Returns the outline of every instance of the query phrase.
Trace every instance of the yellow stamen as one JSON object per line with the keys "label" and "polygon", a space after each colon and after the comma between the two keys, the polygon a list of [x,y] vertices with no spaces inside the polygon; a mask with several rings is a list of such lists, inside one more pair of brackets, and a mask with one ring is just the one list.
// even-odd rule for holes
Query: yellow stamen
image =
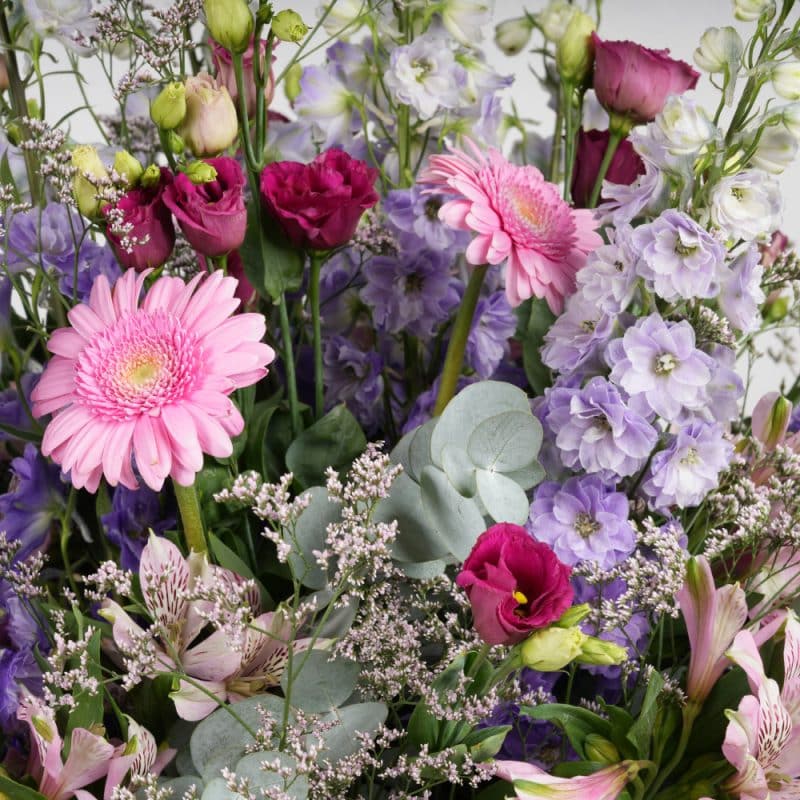
{"label": "yellow stamen", "polygon": [[528,603],[528,599],[525,594],[518,590],[513,593],[514,598],[520,605],[524,605]]}

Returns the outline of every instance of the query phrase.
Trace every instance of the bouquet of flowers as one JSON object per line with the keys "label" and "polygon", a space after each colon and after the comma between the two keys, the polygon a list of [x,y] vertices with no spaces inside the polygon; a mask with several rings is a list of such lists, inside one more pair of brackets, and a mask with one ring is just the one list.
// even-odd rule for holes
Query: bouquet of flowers
{"label": "bouquet of flowers", "polygon": [[[734,0],[733,19],[703,33],[693,60],[718,92],[718,107],[705,109],[692,93],[702,73],[664,50],[600,37],[601,2],[552,1],[496,25],[495,44],[538,78],[556,112],[553,136],[543,137],[507,99],[513,76],[498,75],[480,47],[493,13],[490,0],[331,0],[313,21],[267,0],[176,0],[166,7],[135,0],[6,0],[1,4],[0,315],[0,798],[20,800],[293,800],[430,798],[632,800],[784,800],[800,796],[800,381],[765,387],[751,378],[761,334],[771,331],[768,357],[796,373],[790,333],[799,320],[800,261],[781,230],[782,199],[777,176],[794,160],[800,140],[800,16],[793,0]],[[54,74],[73,76],[83,101],[59,121],[47,112]],[[102,116],[94,107],[88,65],[111,84],[116,111]],[[94,133],[75,141],[70,118],[90,111]]]}

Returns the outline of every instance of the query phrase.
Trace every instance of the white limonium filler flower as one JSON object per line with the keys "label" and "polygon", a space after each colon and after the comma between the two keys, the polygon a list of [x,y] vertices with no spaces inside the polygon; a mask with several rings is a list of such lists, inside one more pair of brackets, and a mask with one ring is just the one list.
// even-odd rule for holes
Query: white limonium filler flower
{"label": "white limonium filler flower", "polygon": [[798,151],[798,142],[794,134],[786,126],[778,124],[765,127],[762,132],[750,161],[753,166],[773,174],[781,174],[794,160]]}
{"label": "white limonium filler flower", "polygon": [[723,73],[727,67],[732,75],[738,68],[743,50],[743,42],[737,31],[730,26],[720,28],[713,27],[706,30],[701,37],[700,44],[694,52],[695,63],[703,70],[710,73]]}
{"label": "white limonium filler flower", "polygon": [[734,12],[736,19],[743,21],[754,21],[759,19],[763,14],[771,19],[775,13],[775,4],[774,0],[734,0]]}
{"label": "white limonium filler flower", "polygon": [[406,104],[414,108],[422,118],[429,119],[441,108],[458,108],[467,78],[466,71],[456,61],[447,40],[438,36],[426,34],[417,38],[409,45],[395,48],[392,52],[389,70],[384,74],[384,82],[388,90],[398,102]]}
{"label": "white limonium filler flower", "polygon": [[774,91],[782,98],[793,101],[800,100],[800,62],[786,62],[775,65],[770,72],[770,77]]}
{"label": "white limonium filler flower", "polygon": [[779,185],[773,177],[761,170],[750,169],[722,179],[715,188],[712,195],[710,213],[712,222],[723,231],[726,236],[735,240],[751,241],[769,234],[779,227],[782,210],[782,201]]}
{"label": "white limonium filler flower", "polygon": [[567,0],[551,0],[547,7],[535,16],[535,20],[542,30],[546,39],[557,44],[563,37],[570,22],[579,9]]}

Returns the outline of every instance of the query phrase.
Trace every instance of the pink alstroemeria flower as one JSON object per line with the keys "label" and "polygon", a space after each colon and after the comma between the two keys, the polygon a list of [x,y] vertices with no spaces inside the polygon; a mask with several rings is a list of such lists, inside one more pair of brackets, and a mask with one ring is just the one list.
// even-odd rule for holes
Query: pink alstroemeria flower
{"label": "pink alstroemeria flower", "polygon": [[109,766],[104,789],[103,800],[110,800],[115,789],[135,778],[143,777],[149,774],[159,775],[163,769],[178,752],[170,747],[159,751],[153,735],[148,730],[126,715],[128,726],[128,741],[117,747]]}
{"label": "pink alstroemeria flower", "polygon": [[800,795],[800,624],[792,611],[786,615],[784,651],[784,678],[782,687],[766,676],[756,640],[750,631],[741,631],[736,637],[728,655],[747,675],[752,694],[742,698],[737,711],[726,711],[729,721],[722,749],[726,758],[738,772],[723,785],[725,789],[745,800],[792,800]]}
{"label": "pink alstroemeria flower", "polygon": [[690,661],[687,681],[687,695],[690,701],[702,703],[728,665],[725,653],[736,635],[742,628],[747,619],[748,610],[744,591],[738,585],[728,584],[717,589],[708,561],[700,556],[689,560],[684,585],[678,593],[677,598],[686,623],[691,649]]}
{"label": "pink alstroemeria flower", "polygon": [[52,710],[46,707],[40,699],[27,694],[22,700],[17,713],[18,719],[28,723],[31,737],[31,753],[27,771],[37,782],[39,792],[48,800],[96,800],[93,795],[82,788],[95,782],[107,774],[116,751],[115,747],[103,738],[84,728],[75,728],[71,734],[69,755],[64,763],[61,755],[63,740],[58,731]]}
{"label": "pink alstroemeria flower", "polygon": [[589,775],[570,778],[556,777],[533,765],[522,762],[502,760],[495,762],[496,768],[495,774],[499,777],[513,783],[517,796],[521,800],[617,800],[628,781],[636,776],[640,768],[640,763],[635,761],[625,761]]}

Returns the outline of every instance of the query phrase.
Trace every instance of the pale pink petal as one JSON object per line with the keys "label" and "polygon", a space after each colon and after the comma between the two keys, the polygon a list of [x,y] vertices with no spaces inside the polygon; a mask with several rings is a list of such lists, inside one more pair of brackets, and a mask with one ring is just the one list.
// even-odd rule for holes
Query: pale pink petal
{"label": "pale pink petal", "polygon": [[163,276],[154,283],[149,290],[142,304],[142,309],[148,312],[153,312],[159,310],[166,310],[174,313],[173,308],[181,294],[187,285],[178,277]]}
{"label": "pale pink petal", "polygon": [[138,273],[132,269],[128,269],[115,284],[113,294],[114,307],[118,317],[122,317],[133,314],[137,311],[139,296],[146,277],[153,271],[148,269]]}
{"label": "pale pink petal", "polygon": [[186,560],[176,546],[165,538],[151,534],[142,552],[139,571],[142,593],[148,610],[164,629],[177,629],[186,617],[187,603],[183,596],[189,587],[190,572]]}
{"label": "pale pink petal", "polygon": [[178,405],[172,405],[162,408],[162,418],[169,437],[173,453],[173,471],[175,466],[175,460],[179,461],[184,470],[189,470],[195,473],[201,470],[203,465],[203,455],[194,423],[192,417],[186,409]]}
{"label": "pale pink petal", "polygon": [[110,486],[115,486],[121,481],[125,465],[130,465],[131,442],[136,424],[134,419],[117,424],[107,437],[102,457],[105,476]]}
{"label": "pale pink petal", "polygon": [[166,478],[169,474],[172,462],[168,438],[161,425],[160,420],[147,416],[139,416],[133,435],[133,442],[137,468],[146,484],[156,491],[160,491]]}
{"label": "pale pink petal", "polygon": [[194,420],[201,446],[205,452],[217,458],[229,458],[233,451],[231,439],[219,422],[208,415],[205,410],[188,403],[184,405]]}
{"label": "pale pink petal", "polygon": [[83,304],[79,304],[72,308],[67,314],[67,318],[72,326],[84,339],[91,340],[105,329],[105,325],[98,315],[88,306]]}
{"label": "pale pink petal", "polygon": [[116,320],[117,316],[115,310],[108,280],[106,276],[101,273],[95,280],[92,286],[88,304],[91,309],[95,312],[105,325],[112,325]]}
{"label": "pale pink petal", "polygon": [[228,697],[224,681],[198,681],[202,689],[181,679],[178,691],[171,692],[170,697],[174,702],[177,714],[182,719],[194,722],[202,720],[222,705]]}
{"label": "pale pink petal", "polygon": [[242,654],[234,650],[225,631],[217,630],[198,644],[185,651],[181,657],[181,662],[187,675],[203,680],[222,681],[234,674],[239,668],[241,664]]}
{"label": "pale pink petal", "polygon": [[243,313],[222,321],[216,328],[205,335],[204,343],[224,352],[235,349],[239,343],[252,341],[259,342],[266,332],[266,321],[262,314]]}
{"label": "pale pink petal", "polygon": [[59,779],[63,799],[70,798],[76,790],[97,781],[107,773],[110,761],[114,754],[114,747],[104,739],[83,728],[79,728],[72,731],[70,752]]}
{"label": "pale pink petal", "polygon": [[728,657],[745,671],[752,693],[757,693],[760,687],[764,685],[767,680],[760,654],[752,634],[745,630],[739,632],[735,637],[732,645],[727,653]]}
{"label": "pale pink petal", "polygon": [[50,352],[56,355],[75,360],[87,344],[87,340],[83,337],[74,328],[59,328],[52,333],[48,341],[47,347]]}
{"label": "pale pink petal", "polygon": [[465,256],[468,263],[475,265],[482,265],[487,263],[487,258],[491,244],[491,237],[487,235],[477,235],[470,243],[465,252]]}
{"label": "pale pink petal", "polygon": [[453,200],[444,203],[439,210],[438,215],[439,219],[447,225],[452,228],[460,230],[469,230],[466,219],[471,207],[471,203],[461,200]]}
{"label": "pale pink petal", "polygon": [[87,409],[81,406],[71,406],[55,416],[46,429],[43,437],[41,449],[43,455],[48,456],[71,437],[77,434],[88,424],[92,422],[93,417]]}

